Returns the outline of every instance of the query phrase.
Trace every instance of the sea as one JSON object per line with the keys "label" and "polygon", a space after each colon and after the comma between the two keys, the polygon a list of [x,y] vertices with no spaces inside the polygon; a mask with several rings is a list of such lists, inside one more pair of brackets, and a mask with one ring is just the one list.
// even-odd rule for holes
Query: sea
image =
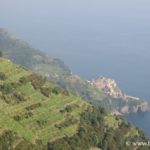
{"label": "sea", "polygon": [[[11,0],[6,0],[1,2],[0,9],[0,27],[6,28],[9,31],[28,42],[34,47],[61,59],[71,68],[72,72],[79,75],[86,80],[91,80],[101,76],[109,77],[116,80],[119,86],[126,94],[142,98],[146,100],[150,103],[150,8],[150,0],[127,0],[123,1],[117,0],[109,0],[105,1],[99,0],[53,0],[38,1],[34,0],[24,0],[20,1],[16,0],[10,1]],[[150,113],[143,113],[141,114],[131,114],[125,117],[127,120],[144,130],[150,138]]]}

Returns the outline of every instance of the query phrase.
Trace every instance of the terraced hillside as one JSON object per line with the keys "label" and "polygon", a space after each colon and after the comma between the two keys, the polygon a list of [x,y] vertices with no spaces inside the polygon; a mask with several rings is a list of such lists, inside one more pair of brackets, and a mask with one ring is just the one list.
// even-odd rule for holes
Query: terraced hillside
{"label": "terraced hillside", "polygon": [[136,128],[119,117],[111,115],[102,108],[97,108],[87,103],[78,97],[71,94],[67,91],[53,84],[46,81],[46,79],[41,76],[37,75],[18,65],[14,64],[10,61],[0,56],[0,150],[86,150],[95,148],[117,150],[126,150],[130,150],[134,147],[126,147],[125,142],[134,140],[138,141],[147,140],[143,132]]}
{"label": "terraced hillside", "polygon": [[88,104],[83,101],[78,97],[73,96],[66,91],[49,83],[43,78],[37,75],[33,74],[25,69],[3,58],[0,58],[0,133],[1,133],[8,129],[16,133],[20,136],[33,143],[40,139],[45,145],[49,141],[55,140],[55,139],[66,136],[70,136],[76,133],[78,126],[79,118],[80,120],[79,114],[87,108]]}

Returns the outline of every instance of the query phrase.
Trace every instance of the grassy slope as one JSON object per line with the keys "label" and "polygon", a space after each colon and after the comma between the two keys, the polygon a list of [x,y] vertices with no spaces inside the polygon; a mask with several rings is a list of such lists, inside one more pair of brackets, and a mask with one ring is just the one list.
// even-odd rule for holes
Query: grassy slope
{"label": "grassy slope", "polygon": [[[61,94],[55,95],[57,94],[52,94],[48,97],[44,96],[41,92],[33,88],[33,87],[29,81],[28,83],[20,85],[20,86],[15,89],[15,92],[22,93],[24,94],[26,100],[22,102],[15,104],[17,103],[6,103],[3,99],[2,93],[0,90],[0,133],[7,129],[11,130],[15,132],[22,137],[23,137],[27,140],[34,142],[35,140],[40,139],[45,143],[52,140],[65,136],[70,136],[77,132],[76,131],[78,126],[78,122],[75,123],[61,130],[60,130],[54,126],[64,121],[67,117],[67,113],[62,113],[59,111],[65,108],[65,106],[72,105],[76,105],[75,109],[74,109],[68,114],[70,115],[74,118],[78,119],[79,118],[79,114],[85,109],[88,104],[83,101],[78,97],[72,96],[74,95],[66,96]],[[14,64],[8,60],[1,58],[0,59],[0,72],[5,74],[8,78],[5,80],[0,80],[0,84],[3,85],[7,83],[8,84],[9,84],[13,82],[18,82],[21,77],[26,77],[30,75],[31,73],[25,70],[21,67],[17,65]],[[23,115],[28,112],[30,112],[25,108],[38,103],[42,105],[30,111],[31,113],[32,111],[32,116],[28,118],[24,118],[20,121],[19,122],[14,120],[13,117],[19,114]],[[36,121],[44,121],[46,122],[43,126],[39,126]],[[55,85],[46,82],[45,86],[49,87],[53,87]],[[11,97],[11,101],[13,99],[17,101],[14,97],[11,96],[12,92],[11,94],[6,95]]]}
{"label": "grassy slope", "polygon": [[[124,122],[121,118],[113,116],[107,113],[101,113],[95,108],[79,98],[70,94],[65,94],[61,93],[54,94],[54,92],[50,93],[49,96],[44,96],[39,89],[35,89],[35,88],[30,80],[26,82],[20,82],[23,77],[28,79],[32,73],[18,65],[14,64],[10,61],[4,58],[0,58],[0,74],[5,76],[7,78],[0,80],[0,87],[3,87],[3,85],[16,85],[14,89],[10,92],[6,87],[6,94],[1,88],[0,93],[0,148],[1,146],[1,142],[6,138],[6,143],[3,145],[2,150],[5,149],[5,145],[9,143],[8,139],[14,144],[10,144],[9,149],[14,149],[20,145],[19,148],[23,146],[23,150],[44,150],[48,148],[46,148],[37,146],[36,149],[34,146],[30,147],[27,142],[20,144],[24,140],[36,145],[38,139],[45,145],[49,142],[52,144],[53,150],[70,150],[70,148],[66,149],[65,144],[68,141],[70,147],[74,145],[74,148],[78,143],[78,150],[85,150],[91,146],[91,148],[97,147],[98,143],[92,144],[90,143],[94,143],[90,139],[94,137],[100,137],[103,139],[96,141],[99,142],[102,140],[103,143],[111,141],[111,137],[105,140],[106,135],[109,135],[110,130],[113,136],[118,136],[114,134],[123,134],[122,141],[125,142],[125,138],[134,138],[142,136],[135,127],[131,126],[126,128],[126,134],[122,133],[121,127]],[[50,89],[54,89],[55,85],[48,82],[43,82],[42,87]],[[18,101],[18,97],[14,97],[14,93],[21,93],[24,97],[24,101]],[[13,138],[9,138],[10,134],[3,136],[7,130],[9,130],[16,134]],[[76,121],[66,126],[63,124],[70,118]],[[78,130],[84,127],[85,132],[80,135]],[[65,143],[64,142],[62,137],[69,138]],[[20,121],[15,119],[16,115],[17,116],[21,117]],[[69,105],[73,109],[66,110]],[[119,141],[113,141],[114,145]],[[58,128],[59,125],[63,128]],[[124,143],[120,146],[123,147]]]}

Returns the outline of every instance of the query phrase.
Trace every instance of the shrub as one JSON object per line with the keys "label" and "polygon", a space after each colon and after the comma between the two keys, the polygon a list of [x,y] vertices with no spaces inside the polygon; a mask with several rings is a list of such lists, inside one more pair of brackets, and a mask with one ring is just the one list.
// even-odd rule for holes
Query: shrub
{"label": "shrub", "polygon": [[33,104],[25,108],[27,110],[32,110],[37,108],[41,106],[41,103],[35,103],[37,104]]}
{"label": "shrub", "polygon": [[13,95],[15,99],[16,97],[17,101],[18,102],[25,101],[25,97],[24,97],[23,93],[14,92]]}
{"label": "shrub", "polygon": [[12,147],[16,137],[15,138],[15,134],[11,131],[7,131],[9,130],[3,132],[5,133],[1,134],[0,135],[0,148],[1,150],[5,150],[12,149]]}
{"label": "shrub", "polygon": [[0,85],[0,91],[2,91],[2,93],[7,94],[11,93],[13,89],[11,85],[9,84],[4,84]]}
{"label": "shrub", "polygon": [[69,92],[66,90],[60,87],[56,87],[52,89],[52,93],[57,94],[55,95],[61,94],[67,96],[69,96]]}
{"label": "shrub", "polygon": [[41,88],[45,83],[46,82],[46,78],[43,77],[39,75],[35,74],[31,74],[28,78],[30,82],[31,81],[32,86],[36,89],[36,90]]}
{"label": "shrub", "polygon": [[67,119],[59,124],[56,124],[55,127],[59,129],[62,129],[68,127],[73,124],[77,123],[77,120],[74,118],[67,118]]}
{"label": "shrub", "polygon": [[28,79],[24,77],[21,77],[19,81],[21,84],[26,84],[28,81]]}
{"label": "shrub", "polygon": [[47,97],[49,97],[50,93],[51,93],[51,89],[49,88],[40,88],[40,90],[43,95]]}
{"label": "shrub", "polygon": [[47,122],[46,120],[38,120],[36,121],[39,127],[43,127]]}
{"label": "shrub", "polygon": [[19,121],[20,121],[26,118],[26,119],[32,117],[33,113],[30,111],[20,114],[17,115],[13,117],[14,120]]}
{"label": "shrub", "polygon": [[0,80],[6,80],[7,79],[6,75],[2,72],[0,72]]}

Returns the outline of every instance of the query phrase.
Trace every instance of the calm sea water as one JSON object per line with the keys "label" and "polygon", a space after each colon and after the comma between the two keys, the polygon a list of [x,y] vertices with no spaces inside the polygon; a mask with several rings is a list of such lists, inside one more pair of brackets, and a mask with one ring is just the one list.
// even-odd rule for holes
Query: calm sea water
{"label": "calm sea water", "polygon": [[[150,71],[149,67],[150,61],[150,4],[150,0],[128,0],[124,1],[116,0],[107,0],[109,1],[96,0],[92,1],[88,0],[63,0],[48,1],[24,0],[20,1],[16,0],[10,1],[11,0],[6,0],[0,3],[0,26],[4,27],[30,43],[34,47],[36,47],[64,60],[67,63],[74,73],[78,74],[85,79],[92,79],[104,75],[115,79],[119,85],[127,94],[143,98],[150,102]],[[150,121],[150,113],[146,113],[142,115],[137,114],[128,116],[128,120],[132,122],[137,126],[143,128],[150,137],[150,128],[148,128]]]}
{"label": "calm sea water", "polygon": [[149,130],[150,124],[150,113],[146,112],[148,113],[131,114],[127,116],[125,116],[125,120],[126,119],[130,122],[136,126],[141,128],[141,129],[145,131],[146,135],[150,138],[150,128]]}

